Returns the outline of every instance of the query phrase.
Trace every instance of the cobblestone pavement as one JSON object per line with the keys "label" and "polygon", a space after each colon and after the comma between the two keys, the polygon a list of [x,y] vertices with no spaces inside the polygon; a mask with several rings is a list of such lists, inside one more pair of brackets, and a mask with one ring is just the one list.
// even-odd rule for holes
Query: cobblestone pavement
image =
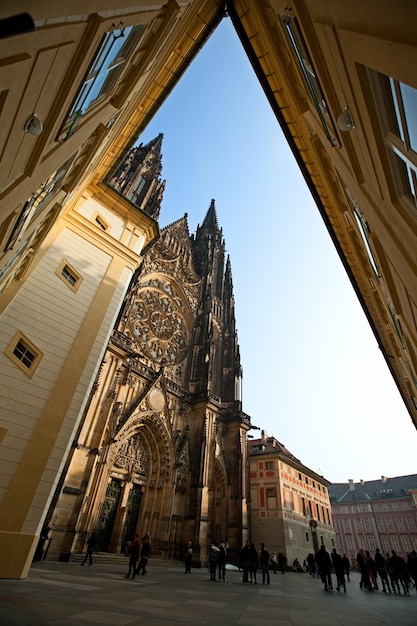
{"label": "cobblestone pavement", "polygon": [[147,575],[129,581],[124,577],[127,571],[121,564],[96,564],[82,567],[77,563],[34,563],[26,580],[0,580],[0,626],[63,626],[98,625],[125,626],[129,625],[164,626],[182,624],[224,626],[233,625],[256,626],[366,626],[417,626],[417,592],[411,588],[409,596],[360,591],[358,574],[354,572],[347,586],[347,593],[325,592],[320,580],[303,573],[271,574],[271,585],[262,585],[262,577],[258,575],[257,584],[243,584],[241,571],[227,571],[227,582],[210,582],[207,569],[193,569],[191,575],[185,574],[182,566],[172,563],[162,566],[153,566],[150,559]]}

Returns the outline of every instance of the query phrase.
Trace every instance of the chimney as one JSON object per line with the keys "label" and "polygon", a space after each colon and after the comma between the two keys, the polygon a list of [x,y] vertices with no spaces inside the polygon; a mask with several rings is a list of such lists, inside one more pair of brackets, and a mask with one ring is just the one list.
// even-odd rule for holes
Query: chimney
{"label": "chimney", "polygon": [[382,483],[385,484],[386,484],[386,483],[388,479],[386,476],[381,476]]}
{"label": "chimney", "polygon": [[363,485],[365,484],[365,481],[362,479],[360,479],[360,484]]}
{"label": "chimney", "polygon": [[353,479],[349,479],[349,489],[350,491],[354,491],[355,489],[355,487]]}

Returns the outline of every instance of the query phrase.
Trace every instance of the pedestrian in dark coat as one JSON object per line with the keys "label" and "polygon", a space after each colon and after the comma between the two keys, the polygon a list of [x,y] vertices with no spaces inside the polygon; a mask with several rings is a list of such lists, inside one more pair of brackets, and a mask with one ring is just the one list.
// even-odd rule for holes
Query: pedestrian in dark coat
{"label": "pedestrian in dark coat", "polygon": [[191,573],[191,566],[193,557],[193,553],[192,542],[188,541],[185,553],[185,573]]}
{"label": "pedestrian in dark coat", "polygon": [[139,559],[140,551],[140,538],[139,534],[135,534],[133,542],[128,542],[129,567],[128,572],[125,578],[129,579],[130,577],[135,580],[136,566]]}
{"label": "pedestrian in dark coat", "polygon": [[213,541],[210,548],[209,555],[209,561],[210,581],[216,581],[216,573],[220,550],[215,541]]}
{"label": "pedestrian in dark coat", "polygon": [[259,556],[254,543],[250,543],[250,566],[249,564],[250,582],[256,584],[257,584],[257,572],[259,568]]}
{"label": "pedestrian in dark coat", "polygon": [[226,575],[226,567],[228,551],[228,544],[222,538],[219,545],[218,568],[218,579],[226,583],[225,573]]}
{"label": "pedestrian in dark coat", "polygon": [[417,554],[415,550],[412,550],[412,551],[408,556],[407,560],[408,570],[411,578],[414,583],[415,588],[417,594]]}
{"label": "pedestrian in dark coat", "polygon": [[370,580],[368,568],[368,564],[364,552],[362,548],[360,548],[356,558],[357,562],[357,566],[359,569],[361,574],[361,578],[359,584],[361,589],[365,588],[369,591],[374,591]]}
{"label": "pedestrian in dark coat", "polygon": [[344,574],[345,570],[343,560],[340,554],[337,553],[336,548],[333,548],[331,558],[337,581],[337,585],[336,590],[340,591],[342,587],[346,594],[346,589],[345,576]]}
{"label": "pedestrian in dark coat", "polygon": [[278,554],[278,567],[281,572],[281,574],[285,574],[286,569],[287,565],[287,558],[284,553],[285,552],[280,551]]}
{"label": "pedestrian in dark coat", "polygon": [[344,572],[347,579],[350,583],[350,563],[349,558],[345,555],[347,554],[343,554],[342,560],[344,565]]}
{"label": "pedestrian in dark coat", "polygon": [[140,553],[140,560],[137,568],[135,574],[139,574],[142,569],[142,575],[145,575],[147,572],[146,567],[151,554],[151,537],[149,532],[146,532],[142,540],[142,547]]}
{"label": "pedestrian in dark coat", "polygon": [[268,585],[270,584],[269,561],[269,553],[264,544],[265,543],[261,543],[260,558],[259,558],[262,575],[262,584],[265,584],[265,578]]}
{"label": "pedestrian in dark coat", "polygon": [[240,560],[243,573],[243,578],[242,583],[249,583],[250,554],[250,542],[248,539],[245,544],[242,548],[240,556]]}
{"label": "pedestrian in dark coat", "polygon": [[96,547],[97,543],[97,534],[96,530],[93,530],[87,542],[87,551],[84,560],[81,565],[84,565],[87,560],[88,558],[89,560],[89,566],[93,565],[92,559],[92,555]]}
{"label": "pedestrian in dark coat", "polygon": [[332,563],[331,558],[329,554],[326,550],[324,545],[322,545],[316,555],[316,560],[319,570],[322,582],[325,586],[325,591],[333,590],[331,574]]}
{"label": "pedestrian in dark coat", "polygon": [[381,581],[382,586],[382,590],[385,594],[388,588],[388,593],[392,593],[391,592],[390,584],[387,569],[387,564],[386,560],[380,552],[380,551],[377,547],[375,554],[375,559],[374,557],[375,565],[376,569]]}

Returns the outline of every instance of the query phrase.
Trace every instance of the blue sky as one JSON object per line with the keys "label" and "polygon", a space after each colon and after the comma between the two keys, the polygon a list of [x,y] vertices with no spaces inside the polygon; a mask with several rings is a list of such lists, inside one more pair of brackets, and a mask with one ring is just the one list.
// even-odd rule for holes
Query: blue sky
{"label": "blue sky", "polygon": [[159,223],[163,227],[188,213],[190,235],[202,221],[213,197],[232,265],[237,325],[243,371],[243,410],[251,416],[252,422],[287,446],[304,464],[333,482],[368,480],[417,473],[415,458],[417,434],[309,191],[229,20],[225,18],[139,139],[145,143],[164,132],[162,177],[167,181]]}

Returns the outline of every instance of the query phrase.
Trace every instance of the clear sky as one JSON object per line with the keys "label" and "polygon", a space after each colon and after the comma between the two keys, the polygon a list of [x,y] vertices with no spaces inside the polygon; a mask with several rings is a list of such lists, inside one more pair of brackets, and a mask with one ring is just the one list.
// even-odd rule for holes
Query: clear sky
{"label": "clear sky", "polygon": [[[190,235],[203,220],[213,197],[232,267],[237,325],[243,371],[243,410],[251,416],[252,423],[276,438],[307,466],[333,482],[369,480],[417,473],[416,456],[417,433],[378,347],[377,343],[294,158],[229,20],[225,18],[139,139],[145,143],[164,132],[162,177],[167,180],[160,218],[161,228],[188,214]],[[259,431],[255,430],[250,433],[257,438]]]}

